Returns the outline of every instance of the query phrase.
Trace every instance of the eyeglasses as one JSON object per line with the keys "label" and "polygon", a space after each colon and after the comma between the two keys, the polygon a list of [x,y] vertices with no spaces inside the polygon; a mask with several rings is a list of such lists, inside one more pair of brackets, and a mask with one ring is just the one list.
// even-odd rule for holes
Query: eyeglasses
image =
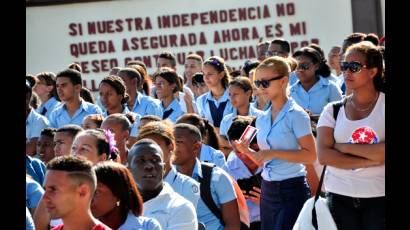
{"label": "eyeglasses", "polygon": [[340,65],[341,71],[345,72],[346,71],[349,69],[350,72],[353,73],[359,73],[362,69],[367,67],[367,66],[360,63],[356,61],[351,61],[353,62],[341,62]]}
{"label": "eyeglasses", "polygon": [[308,70],[311,66],[312,63],[299,63],[297,66],[297,70]]}
{"label": "eyeglasses", "polygon": [[283,54],[285,54],[285,52],[281,51],[266,51],[265,54],[265,56],[279,56]]}
{"label": "eyeglasses", "polygon": [[286,75],[279,75],[281,76],[277,76],[267,80],[255,80],[254,83],[257,88],[260,88],[261,86],[266,89],[267,88],[269,87],[271,81],[279,80],[280,79],[284,77]]}

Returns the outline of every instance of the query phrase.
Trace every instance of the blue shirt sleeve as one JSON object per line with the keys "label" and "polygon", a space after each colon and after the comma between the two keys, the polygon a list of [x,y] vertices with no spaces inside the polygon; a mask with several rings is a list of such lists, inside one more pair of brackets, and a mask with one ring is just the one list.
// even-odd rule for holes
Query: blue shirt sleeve
{"label": "blue shirt sleeve", "polygon": [[229,175],[223,170],[217,167],[216,166],[213,170],[212,183],[213,190],[214,190],[217,196],[217,201],[214,203],[222,204],[226,203],[235,199],[236,199],[236,196],[234,188]]}
{"label": "blue shirt sleeve", "polygon": [[36,208],[41,198],[44,193],[44,189],[42,188],[40,184],[35,181],[31,179],[26,179],[26,199],[27,197],[26,203],[26,207],[31,208]]}
{"label": "blue shirt sleeve", "polygon": [[292,128],[294,133],[297,138],[299,138],[312,133],[311,128],[310,118],[308,114],[305,111],[301,110],[296,110],[292,111]]}

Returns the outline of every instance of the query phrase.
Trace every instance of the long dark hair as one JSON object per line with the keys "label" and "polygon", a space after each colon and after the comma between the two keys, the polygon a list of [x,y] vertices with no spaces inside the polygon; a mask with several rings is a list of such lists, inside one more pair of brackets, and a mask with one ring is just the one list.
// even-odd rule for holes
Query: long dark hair
{"label": "long dark hair", "polygon": [[136,184],[132,175],[125,166],[115,162],[109,161],[103,161],[105,162],[100,162],[94,166],[94,170],[96,174],[97,179],[97,183],[101,183],[107,186],[111,191],[113,195],[119,199],[119,205],[122,219],[126,219],[127,216],[130,211],[136,216],[141,216],[143,211],[143,202],[140,193],[137,188]]}

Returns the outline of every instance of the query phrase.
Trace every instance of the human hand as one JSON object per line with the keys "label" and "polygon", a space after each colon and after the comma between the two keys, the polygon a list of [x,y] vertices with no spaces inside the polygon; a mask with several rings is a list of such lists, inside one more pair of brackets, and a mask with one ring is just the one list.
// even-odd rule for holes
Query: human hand
{"label": "human hand", "polygon": [[247,192],[242,190],[243,193],[245,198],[248,200],[249,200],[259,205],[260,204],[261,190],[260,188],[254,186],[252,190],[249,191],[249,194],[245,193]]}

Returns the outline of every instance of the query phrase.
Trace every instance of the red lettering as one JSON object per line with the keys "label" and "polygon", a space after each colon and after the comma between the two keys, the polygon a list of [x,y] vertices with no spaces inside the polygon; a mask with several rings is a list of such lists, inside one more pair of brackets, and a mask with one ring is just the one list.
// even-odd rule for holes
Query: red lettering
{"label": "red lettering", "polygon": [[[238,15],[239,21],[247,20],[247,8],[239,8],[238,11]],[[249,9],[248,7],[248,11],[249,13]],[[250,19],[252,18],[250,17],[249,17]],[[254,7],[249,7],[252,8]]]}
{"label": "red lettering", "polygon": [[172,34],[169,36],[170,40],[170,47],[175,47],[179,46],[177,44],[177,36],[174,34]]}
{"label": "red lettering", "polygon": [[200,37],[199,41],[200,45],[204,45],[205,44],[206,46],[207,43],[206,38],[204,32],[202,32],[200,33]]}
{"label": "red lettering", "polygon": [[189,35],[188,33],[189,45],[192,46],[196,45],[197,41],[196,43],[196,34],[192,33],[190,33]]}
{"label": "red lettering", "polygon": [[93,60],[91,63],[93,68],[92,69],[91,71],[95,73],[100,72],[99,65],[98,66],[98,61],[97,60]]}
{"label": "red lettering", "polygon": [[287,15],[285,13],[285,6],[282,2],[281,4],[276,4],[276,9],[278,18],[279,17]]}
{"label": "red lettering", "polygon": [[288,15],[290,16],[295,14],[295,8],[294,3],[289,3],[286,5],[287,15]]}
{"label": "red lettering", "polygon": [[253,7],[250,7],[249,9],[248,7],[248,11],[249,19],[256,19],[256,15],[253,14],[254,10],[255,11],[257,10]]}
{"label": "red lettering", "polygon": [[147,37],[143,37],[141,39],[140,37],[141,48],[144,49],[142,50],[149,49],[149,46],[147,44]]}
{"label": "red lettering", "polygon": [[80,62],[80,64],[82,68],[82,73],[87,73],[85,74],[89,73],[88,67],[88,63],[90,62],[87,61],[83,61],[85,62]]}
{"label": "red lettering", "polygon": [[131,48],[133,50],[137,50],[139,48],[138,43],[138,38],[134,37],[131,39],[131,45],[132,43]]}
{"label": "red lettering", "polygon": [[129,47],[128,44],[127,39],[123,39],[122,44],[122,51],[129,51]]}
{"label": "red lettering", "polygon": [[238,58],[237,54],[235,53],[237,53],[236,50],[237,52],[236,48],[230,48],[229,51],[229,55],[230,53],[231,60],[237,60]]}
{"label": "red lettering", "polygon": [[256,27],[253,27],[252,30],[252,39],[257,39],[261,37],[259,35]]}
{"label": "red lettering", "polygon": [[239,41],[241,39],[239,29],[236,29],[236,28],[232,30],[232,40],[235,41]]}
{"label": "red lettering", "polygon": [[236,22],[237,20],[235,13],[235,9],[230,9],[229,12],[229,17],[230,21]]}
{"label": "red lettering", "polygon": [[225,10],[221,10],[219,16],[220,14],[220,22],[227,22],[228,18],[228,12]]}
{"label": "red lettering", "polygon": [[222,38],[223,42],[227,42],[231,41],[231,37],[229,31],[230,30],[222,30]]}
{"label": "red lettering", "polygon": [[187,44],[184,34],[181,34],[180,39],[180,47],[188,46],[187,45]]}
{"label": "red lettering", "polygon": [[135,21],[135,30],[143,30],[142,24],[143,22],[141,18],[136,18]]}
{"label": "red lettering", "polygon": [[92,54],[96,54],[97,52],[95,48],[96,43],[97,42],[93,41],[89,43],[89,53]]}
{"label": "red lettering", "polygon": [[125,20],[127,23],[128,27],[128,31],[131,31],[132,29],[132,24],[131,26],[132,18],[126,18]]}
{"label": "red lettering", "polygon": [[88,27],[88,34],[91,35],[95,34],[96,32],[95,22],[89,22],[87,23]]}
{"label": "red lettering", "polygon": [[189,26],[188,19],[189,15],[187,14],[182,14],[181,16],[182,20],[181,21],[181,25],[184,27]]}
{"label": "red lettering", "polygon": [[191,21],[192,25],[195,25],[195,22],[199,17],[197,13],[192,13],[191,16]]}
{"label": "red lettering", "polygon": [[263,18],[270,18],[271,17],[269,11],[269,9],[267,5],[264,5],[263,16]]}
{"label": "red lettering", "polygon": [[153,49],[157,49],[158,47],[158,42],[157,41],[158,37],[151,37],[150,42],[151,48]]}
{"label": "red lettering", "polygon": [[171,20],[169,15],[166,15],[161,17],[163,19],[159,21],[162,21],[162,28],[170,28],[171,24]]}
{"label": "red lettering", "polygon": [[146,17],[145,30],[151,30],[152,28],[152,26],[151,21],[149,17]]}
{"label": "red lettering", "polygon": [[106,25],[107,29],[106,27],[107,33],[113,33],[116,31],[113,29],[113,25],[114,21],[112,20],[106,22]]}
{"label": "red lettering", "polygon": [[69,31],[70,29],[69,34],[71,36],[76,36],[77,34],[77,29],[76,31],[77,24],[73,23],[70,23],[69,26]]}
{"label": "red lettering", "polygon": [[239,47],[239,59],[246,59],[247,57],[247,47]]}
{"label": "red lettering", "polygon": [[117,21],[116,19],[116,30],[114,31],[118,32],[122,32],[123,30],[123,25],[122,27],[123,21],[118,19]]}
{"label": "red lettering", "polygon": [[[218,23],[218,20],[217,11],[211,11],[209,12],[210,22],[211,24],[216,23]],[[201,14],[202,16],[202,13]]]}
{"label": "red lettering", "polygon": [[273,30],[273,25],[266,25],[265,28],[265,37],[269,38],[273,37],[272,28]]}
{"label": "red lettering", "polygon": [[[249,35],[248,37],[249,33],[249,29],[247,28],[242,28],[241,31],[242,36],[242,40],[249,40]],[[254,29],[256,28],[254,27],[253,27]]]}
{"label": "red lettering", "polygon": [[312,40],[311,38],[311,43],[314,43],[319,45],[319,39],[317,38],[313,38]]}
{"label": "red lettering", "polygon": [[180,19],[178,15],[175,14],[171,16],[172,18],[172,25],[173,27],[177,27],[180,26]]}
{"label": "red lettering", "polygon": [[108,53],[116,52],[115,51],[115,47],[114,49],[113,41],[111,40],[109,40],[108,45]]}
{"label": "red lettering", "polygon": [[214,34],[214,41],[213,42],[214,44],[221,43],[221,40],[219,36],[219,32],[217,31],[215,31]]}
{"label": "red lettering", "polygon": [[282,37],[284,33],[283,33],[282,29],[282,25],[279,23],[278,22],[275,26],[275,30],[276,30],[275,36],[280,37]]}

